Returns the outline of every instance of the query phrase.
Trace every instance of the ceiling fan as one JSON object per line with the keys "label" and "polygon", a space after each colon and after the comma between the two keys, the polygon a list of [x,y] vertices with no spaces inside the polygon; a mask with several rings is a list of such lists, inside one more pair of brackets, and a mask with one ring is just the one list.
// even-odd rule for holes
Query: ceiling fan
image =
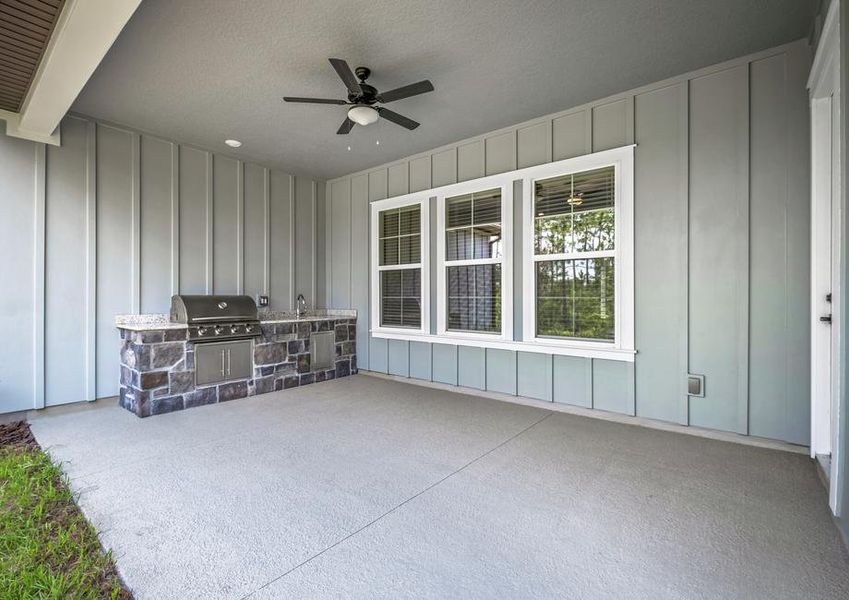
{"label": "ceiling fan", "polygon": [[348,90],[348,100],[295,97],[283,97],[284,102],[293,102],[342,105],[350,105],[346,117],[336,134],[348,134],[355,125],[365,126],[375,122],[381,117],[410,130],[417,128],[419,123],[377,104],[384,104],[428,92],[433,91],[434,87],[428,79],[385,92],[381,92],[365,82],[371,73],[370,68],[358,67],[352,72],[346,61],[338,58],[330,58],[329,60]]}

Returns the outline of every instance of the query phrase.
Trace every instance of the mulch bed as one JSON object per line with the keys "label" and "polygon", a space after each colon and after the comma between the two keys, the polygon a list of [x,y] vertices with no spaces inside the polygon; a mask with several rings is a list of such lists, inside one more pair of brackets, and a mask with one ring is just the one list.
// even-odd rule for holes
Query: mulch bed
{"label": "mulch bed", "polygon": [[40,449],[26,422],[19,421],[5,424],[0,424],[0,447],[7,447],[12,446],[35,450]]}

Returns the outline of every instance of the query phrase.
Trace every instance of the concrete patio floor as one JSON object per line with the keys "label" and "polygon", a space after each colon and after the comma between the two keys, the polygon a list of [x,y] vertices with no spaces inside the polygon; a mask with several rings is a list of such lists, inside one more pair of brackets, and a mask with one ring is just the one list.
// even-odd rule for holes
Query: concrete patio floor
{"label": "concrete patio floor", "polygon": [[36,438],[64,466],[82,507],[115,557],[121,574],[138,599],[195,598],[848,598],[849,561],[827,510],[826,495],[810,460],[801,455],[620,424],[359,375],[355,377],[141,420],[112,404],[77,412],[43,413],[31,422]]}

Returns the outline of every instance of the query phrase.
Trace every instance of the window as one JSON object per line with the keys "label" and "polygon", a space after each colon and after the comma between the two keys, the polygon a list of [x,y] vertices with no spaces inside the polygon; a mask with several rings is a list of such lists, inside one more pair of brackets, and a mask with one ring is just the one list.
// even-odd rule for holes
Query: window
{"label": "window", "polygon": [[536,336],[541,337],[561,337],[613,341],[615,336],[614,276],[615,266],[615,176],[613,166],[540,180],[534,182],[534,233],[536,309]]}
{"label": "window", "polygon": [[421,201],[393,199],[372,203],[372,229],[373,233],[372,250],[372,293],[375,300],[372,309],[372,322],[377,330],[400,330],[427,331],[426,277],[426,240],[427,232],[425,207]]}
{"label": "window", "polygon": [[631,349],[633,345],[633,292],[631,219],[633,151],[628,147],[534,168],[533,176],[525,180],[525,280],[524,340],[547,343]]}
{"label": "window", "polygon": [[507,256],[509,252],[509,219],[505,218],[511,214],[509,199],[512,181],[502,176],[448,186],[445,194],[437,196],[437,210],[438,232],[437,257],[438,331],[440,335],[463,337],[503,338],[512,334],[512,320],[506,313],[511,304]]}
{"label": "window", "polygon": [[[628,361],[634,361],[633,264],[633,145],[489,176],[371,203],[371,333],[373,337],[482,347],[494,349]],[[430,295],[430,258],[434,259],[435,294]],[[521,203],[514,212],[514,187],[521,184]],[[429,249],[431,218],[435,223],[434,249]],[[522,287],[513,289],[515,261]],[[437,321],[432,329],[429,318],[432,305]],[[514,332],[514,305],[521,329]],[[517,235],[522,245],[512,246]]]}
{"label": "window", "polygon": [[380,258],[381,326],[421,328],[421,267],[404,268],[408,265],[421,265],[421,218],[419,206],[414,205],[379,212]]}
{"label": "window", "polygon": [[445,262],[447,287],[446,294],[446,329],[452,331],[474,331],[492,333],[501,331],[501,263],[503,256],[501,214],[501,189],[491,190],[447,198],[444,203],[445,219]]}

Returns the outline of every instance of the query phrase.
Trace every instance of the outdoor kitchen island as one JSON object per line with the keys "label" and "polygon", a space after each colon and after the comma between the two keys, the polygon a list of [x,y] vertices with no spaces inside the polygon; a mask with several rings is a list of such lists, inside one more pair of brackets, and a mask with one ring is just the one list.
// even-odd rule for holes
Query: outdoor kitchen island
{"label": "outdoor kitchen island", "polygon": [[[140,417],[144,417],[291,388],[346,376],[357,372],[356,353],[356,310],[312,310],[305,316],[298,317],[292,312],[260,311],[251,323],[201,326],[178,322],[166,314],[118,315],[114,321],[120,333],[120,405]],[[198,339],[199,329],[201,334],[218,337]]]}

